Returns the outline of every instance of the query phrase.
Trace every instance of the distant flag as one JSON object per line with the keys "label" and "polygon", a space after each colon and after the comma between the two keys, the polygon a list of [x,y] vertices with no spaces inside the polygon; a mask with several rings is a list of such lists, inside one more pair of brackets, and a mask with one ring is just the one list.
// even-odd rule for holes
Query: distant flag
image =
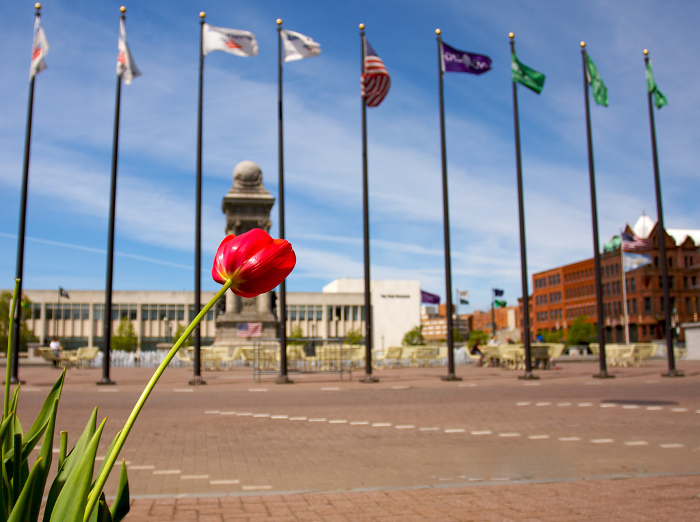
{"label": "distant flag", "polygon": [[468,290],[458,290],[458,296],[460,303],[461,304],[468,305],[469,303],[469,298],[470,294]]}
{"label": "distant flag", "polygon": [[424,291],[421,290],[421,302],[423,303],[434,304],[439,304],[440,302],[440,296],[435,294],[434,294]]}
{"label": "distant flag", "polygon": [[259,322],[255,323],[237,323],[237,337],[246,337],[244,338],[253,337],[261,337],[262,333],[262,323]]}
{"label": "distant flag", "polygon": [[446,72],[462,72],[474,74],[481,74],[486,72],[491,69],[491,60],[489,57],[464,51],[459,50],[448,45],[441,41],[441,54],[442,70]]}
{"label": "distant flag", "polygon": [[494,300],[494,304],[496,308],[505,307],[507,306],[507,301],[503,300]]}
{"label": "distant flag", "polygon": [[525,65],[519,61],[515,53],[513,51],[511,58],[512,78],[514,82],[520,83],[538,94],[542,92],[545,80],[545,75]]}
{"label": "distant flag", "polygon": [[368,41],[364,38],[364,45],[365,55],[361,80],[361,96],[366,99],[366,106],[373,107],[379,106],[384,99],[390,88],[390,78],[382,60],[378,56]]}
{"label": "distant flag", "polygon": [[586,70],[588,82],[592,87],[594,101],[599,105],[608,106],[608,94],[607,89],[597,69],[589,55],[586,53],[587,64],[587,68]]}
{"label": "distant flag", "polygon": [[300,60],[306,58],[317,56],[321,53],[320,44],[316,42],[311,38],[300,33],[287,30],[281,30],[284,52],[283,62]]}
{"label": "distant flag", "polygon": [[642,266],[648,265],[653,263],[653,259],[650,255],[631,253],[623,253],[623,266],[624,272],[627,272],[633,270]]}
{"label": "distant flag", "polygon": [[496,297],[504,296],[503,295],[505,290],[499,289],[494,288],[493,290],[495,298]]}
{"label": "distant flag", "polygon": [[30,80],[35,77],[35,75],[42,71],[47,67],[44,61],[44,58],[49,50],[49,46],[43,29],[40,24],[40,17],[37,15],[35,19],[34,31],[30,69]]}
{"label": "distant flag", "polygon": [[238,56],[253,56],[258,54],[258,45],[255,36],[249,31],[217,27],[205,23],[203,29],[203,54],[205,55],[214,51],[221,51]]}
{"label": "distant flag", "polygon": [[130,85],[132,79],[141,75],[141,73],[132,59],[128,45],[126,35],[124,18],[121,18],[120,23],[120,29],[118,45],[117,75],[122,77],[123,80],[126,85]]}
{"label": "distant flag", "polygon": [[649,60],[646,65],[646,75],[648,90],[648,92],[653,93],[654,97],[654,103],[657,109],[659,109],[668,104],[666,97],[661,92],[658,88],[654,79],[651,64],[651,60]]}
{"label": "distant flag", "polygon": [[70,299],[67,291],[61,287],[59,287],[59,293],[60,297],[65,297],[66,299]]}
{"label": "distant flag", "polygon": [[626,232],[621,233],[622,248],[623,252],[629,252],[649,249],[651,245],[649,239],[644,239],[640,238],[633,234]]}

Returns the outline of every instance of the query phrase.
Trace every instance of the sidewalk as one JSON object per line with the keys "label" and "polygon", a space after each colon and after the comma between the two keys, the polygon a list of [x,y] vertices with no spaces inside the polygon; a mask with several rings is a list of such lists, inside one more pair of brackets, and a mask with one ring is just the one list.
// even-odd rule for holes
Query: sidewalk
{"label": "sidewalk", "polygon": [[[316,520],[697,520],[700,516],[700,442],[697,436],[700,418],[700,362],[680,362],[684,378],[663,378],[665,362],[652,360],[645,368],[609,368],[615,379],[594,379],[596,363],[559,364],[559,369],[536,371],[537,381],[519,380],[520,372],[460,365],[455,371],[462,381],[444,382],[445,368],[411,368],[375,371],[380,383],[361,384],[362,370],[343,382],[335,375],[290,375],[295,384],[277,385],[272,374],[253,384],[250,369],[202,373],[207,385],[190,387],[191,370],[167,369],[139,418],[121,455],[128,461],[133,521]],[[116,386],[96,386],[102,370],[68,370],[56,429],[68,431],[71,445],[82,430],[93,407],[98,406],[98,418],[108,417],[99,456],[124,422],[153,370],[141,368],[112,368],[111,376]],[[28,427],[59,371],[40,366],[20,368],[20,378],[26,381],[20,396],[20,419]],[[115,490],[116,472],[104,489],[108,495]]]}

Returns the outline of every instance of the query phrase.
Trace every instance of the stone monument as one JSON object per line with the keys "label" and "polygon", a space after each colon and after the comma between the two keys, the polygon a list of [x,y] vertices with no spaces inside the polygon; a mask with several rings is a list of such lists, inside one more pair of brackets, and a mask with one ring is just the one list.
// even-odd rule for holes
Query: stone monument
{"label": "stone monument", "polygon": [[[222,200],[222,210],[226,215],[226,234],[240,235],[254,228],[259,228],[269,233],[271,224],[270,215],[275,199],[263,185],[261,168],[253,161],[242,161],[233,169],[233,184]],[[225,298],[225,313],[218,314],[216,319],[217,329],[215,345],[233,346],[250,343],[257,339],[273,339],[278,337],[278,320],[272,309],[271,293],[263,294],[253,298],[242,298],[228,291]],[[254,336],[246,336],[242,330],[239,334],[242,325],[246,325],[249,333],[253,332],[261,325],[261,333]]]}

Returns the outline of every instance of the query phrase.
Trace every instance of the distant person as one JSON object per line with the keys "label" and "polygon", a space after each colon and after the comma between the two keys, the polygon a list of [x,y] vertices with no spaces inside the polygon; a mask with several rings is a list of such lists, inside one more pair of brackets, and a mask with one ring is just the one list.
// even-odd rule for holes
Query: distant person
{"label": "distant person", "polygon": [[474,344],[470,349],[470,353],[473,355],[477,355],[478,353],[479,359],[479,360],[477,364],[480,368],[483,364],[483,360],[484,356],[483,353],[480,348],[480,341],[477,339]]}
{"label": "distant person", "polygon": [[56,337],[52,337],[51,341],[49,345],[50,349],[53,351],[56,356],[56,360],[52,361],[54,366],[58,366],[58,360],[63,357],[62,347],[60,341]]}

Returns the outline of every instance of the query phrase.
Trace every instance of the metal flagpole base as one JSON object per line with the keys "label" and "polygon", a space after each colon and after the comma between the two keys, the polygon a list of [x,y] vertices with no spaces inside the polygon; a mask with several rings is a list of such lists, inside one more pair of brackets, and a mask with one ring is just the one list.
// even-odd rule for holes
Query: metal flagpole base
{"label": "metal flagpole base", "polygon": [[441,380],[446,381],[460,381],[463,379],[460,377],[456,376],[456,374],[452,373],[447,374],[449,375],[443,376],[442,375]]}
{"label": "metal flagpole base", "polygon": [[276,379],[276,384],[292,384],[295,382],[292,380],[285,374],[286,375],[279,375]]}
{"label": "metal flagpole base", "polygon": [[[25,384],[26,381],[20,380],[16,378],[11,378],[10,380],[10,384]],[[3,381],[3,384],[5,384],[5,381]]]}
{"label": "metal flagpole base", "polygon": [[681,372],[675,369],[671,370],[667,372],[669,373],[661,374],[662,377],[685,377],[684,373]]}
{"label": "metal flagpole base", "polygon": [[592,377],[595,378],[606,379],[610,379],[615,378],[615,376],[610,374],[608,374],[607,370],[603,370],[598,374],[593,374]]}
{"label": "metal flagpole base", "polygon": [[379,381],[380,380],[374,377],[370,374],[365,374],[359,381],[359,382],[364,383],[378,383]]}
{"label": "metal flagpole base", "polygon": [[104,378],[100,381],[96,382],[96,385],[116,385],[116,382],[111,380],[108,378]]}
{"label": "metal flagpole base", "polygon": [[540,379],[540,377],[533,374],[532,371],[526,371],[523,375],[519,376],[518,379],[523,380],[536,380]]}
{"label": "metal flagpole base", "polygon": [[193,376],[191,380],[187,383],[190,385],[198,386],[199,385],[206,385],[206,381],[200,376]]}

